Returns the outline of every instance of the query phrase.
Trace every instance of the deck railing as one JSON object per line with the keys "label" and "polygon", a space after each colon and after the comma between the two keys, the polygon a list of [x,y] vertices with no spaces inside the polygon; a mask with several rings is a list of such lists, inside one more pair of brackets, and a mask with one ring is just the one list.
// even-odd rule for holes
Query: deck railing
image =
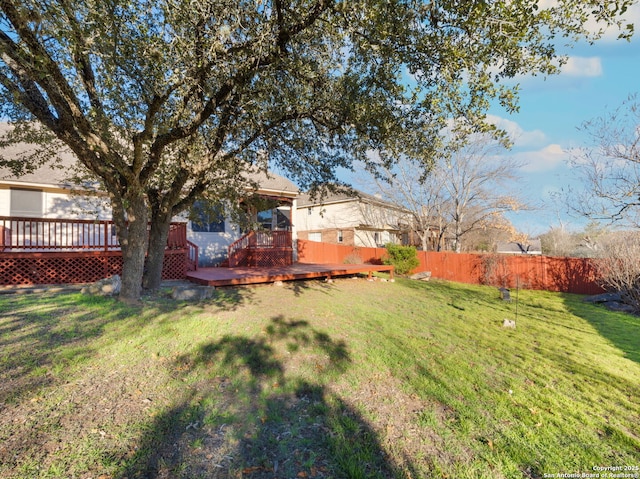
{"label": "deck railing", "polygon": [[[40,251],[112,251],[120,249],[114,222],[105,220],[94,220],[12,217],[0,216],[0,251],[23,251],[27,252]],[[167,243],[167,249],[193,249],[188,243],[186,235],[186,223],[171,223]]]}
{"label": "deck railing", "polygon": [[16,217],[0,217],[0,251],[65,250],[69,251],[80,250],[116,250],[120,248],[113,222],[105,221],[29,218]]}
{"label": "deck railing", "polygon": [[243,236],[228,247],[228,265],[231,267],[246,265],[247,262],[251,263],[250,259],[252,251],[259,250],[266,250],[270,249],[274,250],[280,248],[292,248],[292,236],[291,231],[285,230],[279,230],[275,231],[251,231]]}
{"label": "deck railing", "polygon": [[234,242],[228,247],[228,256],[229,266],[232,267],[238,266],[242,264],[248,255],[248,250],[256,244],[256,231],[251,231]]}
{"label": "deck railing", "polygon": [[289,247],[292,245],[292,238],[291,231],[283,230],[278,230],[276,231],[256,232],[256,242],[255,247],[260,248],[266,248]]}
{"label": "deck railing", "polygon": [[186,242],[188,248],[187,257],[187,271],[197,271],[198,267],[198,261],[199,249],[197,245],[189,241]]}

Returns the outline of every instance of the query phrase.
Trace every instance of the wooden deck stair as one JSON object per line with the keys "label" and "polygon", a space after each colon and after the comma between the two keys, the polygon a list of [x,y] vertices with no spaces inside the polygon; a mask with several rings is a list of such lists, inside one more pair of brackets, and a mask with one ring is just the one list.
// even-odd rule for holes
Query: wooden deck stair
{"label": "wooden deck stair", "polygon": [[293,259],[293,251],[292,236],[290,231],[283,230],[281,231],[251,231],[240,238],[228,247],[228,258],[219,266],[228,267],[275,267],[292,265]]}

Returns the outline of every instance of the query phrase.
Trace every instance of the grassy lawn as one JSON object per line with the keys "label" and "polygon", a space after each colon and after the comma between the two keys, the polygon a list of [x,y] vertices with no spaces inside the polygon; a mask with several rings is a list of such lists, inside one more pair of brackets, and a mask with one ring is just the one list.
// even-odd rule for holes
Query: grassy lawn
{"label": "grassy lawn", "polygon": [[[79,294],[0,296],[0,478],[224,478],[370,477],[501,478],[538,478],[572,474],[597,474],[596,467],[620,467],[632,478],[640,475],[640,319],[582,302],[579,296],[520,290],[517,304],[500,301],[497,289],[441,282],[341,280],[331,284],[316,282],[218,290],[212,300],[194,304],[174,302],[164,297],[146,298],[144,308],[131,309],[111,299],[86,297]],[[517,329],[502,328],[503,319],[516,319]]]}

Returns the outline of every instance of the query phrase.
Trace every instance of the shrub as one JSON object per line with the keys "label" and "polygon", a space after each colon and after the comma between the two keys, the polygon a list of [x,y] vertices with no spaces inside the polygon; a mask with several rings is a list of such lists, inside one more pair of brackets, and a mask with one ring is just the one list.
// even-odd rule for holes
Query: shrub
{"label": "shrub", "polygon": [[362,264],[363,262],[362,258],[361,257],[358,253],[354,251],[354,252],[346,256],[345,257],[343,261],[344,264]]}
{"label": "shrub", "polygon": [[403,246],[390,243],[386,244],[387,255],[382,262],[387,265],[393,265],[396,273],[401,275],[409,273],[420,265],[420,263],[417,254],[416,248],[412,246]]}
{"label": "shrub", "polygon": [[600,257],[595,263],[599,281],[602,287],[608,291],[621,294],[623,302],[633,307],[636,311],[640,312],[640,235],[636,232],[624,232],[610,238],[605,244]]}
{"label": "shrub", "polygon": [[499,287],[509,287],[509,282],[510,270],[504,256],[493,254],[483,255],[481,261],[481,276],[480,280],[481,284],[489,285]]}

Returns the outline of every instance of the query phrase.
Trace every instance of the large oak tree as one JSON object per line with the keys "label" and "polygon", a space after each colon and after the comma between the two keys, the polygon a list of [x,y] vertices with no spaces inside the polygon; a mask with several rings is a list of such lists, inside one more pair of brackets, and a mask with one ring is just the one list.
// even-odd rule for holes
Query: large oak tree
{"label": "large oak tree", "polygon": [[[429,163],[433,136],[450,117],[479,121],[492,98],[498,98],[508,110],[516,107],[514,90],[499,86],[501,79],[525,73],[553,73],[557,68],[555,42],[557,37],[572,42],[590,35],[585,25],[595,18],[604,26],[615,22],[633,0],[556,0],[543,9],[536,0],[430,0],[235,0],[0,0],[0,88],[2,115],[18,125],[6,141],[37,140],[52,149],[53,139],[71,149],[81,163],[101,181],[109,196],[124,258],[122,299],[136,301],[141,292],[145,255],[149,251],[144,284],[151,289],[159,285],[163,251],[171,217],[204,195],[223,196],[236,190],[246,168],[279,167],[305,188],[334,179],[337,167],[349,167],[356,158],[367,162],[366,152],[376,148],[386,162],[404,153]],[[31,160],[45,159],[41,149]],[[152,227],[147,241],[147,223]]]}

